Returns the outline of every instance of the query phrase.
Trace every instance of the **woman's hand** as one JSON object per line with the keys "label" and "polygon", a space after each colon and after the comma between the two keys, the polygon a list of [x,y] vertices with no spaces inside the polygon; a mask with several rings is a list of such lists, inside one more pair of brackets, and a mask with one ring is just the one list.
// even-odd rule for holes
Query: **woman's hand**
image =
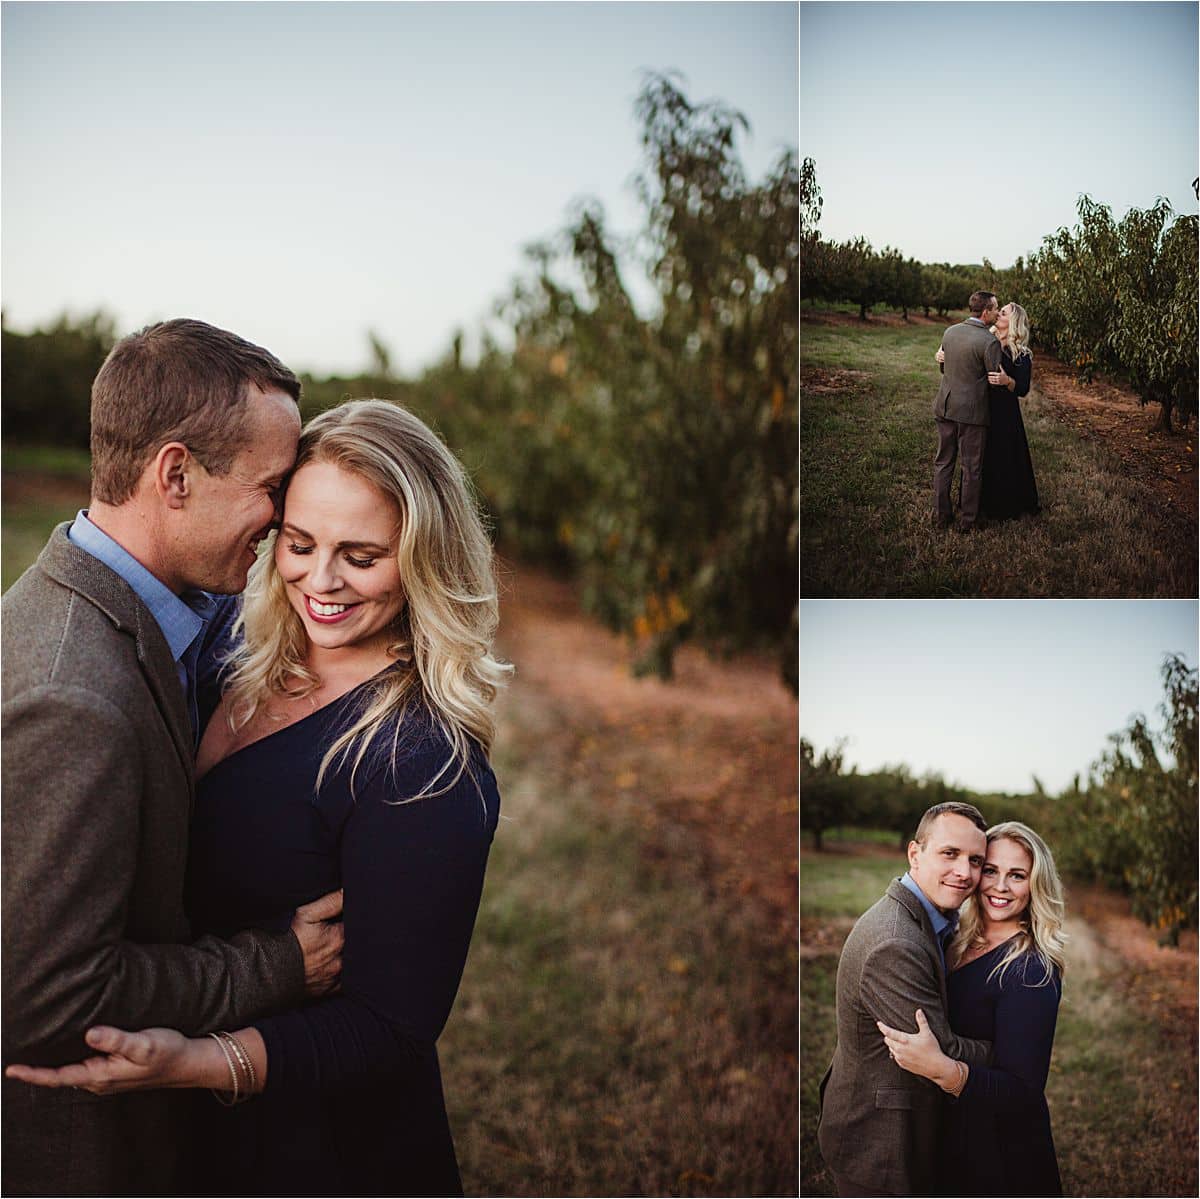
{"label": "woman's hand", "polygon": [[944,363],[945,359],[944,351],[940,346],[935,355],[935,360],[939,365]]}
{"label": "woman's hand", "polygon": [[188,1038],[174,1030],[158,1027],[131,1033],[107,1026],[97,1026],[88,1031],[85,1040],[99,1055],[60,1068],[47,1068],[13,1065],[4,1070],[6,1077],[39,1086],[52,1088],[71,1087],[102,1095],[138,1090],[179,1087],[228,1087],[228,1072],[217,1044],[209,1038]]}
{"label": "woman's hand", "polygon": [[989,372],[988,377],[989,384],[996,386],[1002,386],[1007,388],[1013,381],[1005,372],[1002,366],[996,372]]}
{"label": "woman's hand", "polygon": [[952,1060],[943,1053],[937,1040],[931,1031],[922,1010],[916,1009],[917,1034],[909,1034],[892,1028],[878,1021],[877,1026],[882,1034],[892,1059],[905,1070],[937,1082],[948,1075],[954,1076]]}

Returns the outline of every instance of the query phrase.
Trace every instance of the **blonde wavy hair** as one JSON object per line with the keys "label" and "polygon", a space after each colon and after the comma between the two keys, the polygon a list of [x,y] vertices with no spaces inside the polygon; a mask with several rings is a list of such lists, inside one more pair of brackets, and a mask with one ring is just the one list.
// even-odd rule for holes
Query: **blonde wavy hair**
{"label": "blonde wavy hair", "polygon": [[[1023,356],[1033,357],[1029,343],[1031,334],[1031,326],[1025,309],[1015,302],[1010,302],[1009,327],[1007,336],[1003,343],[1008,346],[1014,361]],[[995,332],[995,325],[991,330]]]}
{"label": "blonde wavy hair", "polygon": [[[1040,982],[1028,985],[1043,986],[1050,982],[1055,968],[1062,975],[1065,970],[1065,948],[1067,937],[1063,930],[1065,907],[1063,888],[1052,855],[1042,838],[1028,826],[1018,821],[1010,821],[993,826],[986,834],[988,844],[1003,839],[1014,841],[1028,852],[1031,859],[1029,904],[1019,920],[1019,932],[1010,939],[1006,953],[988,975],[989,982],[998,972],[1001,983],[1008,967],[1023,954],[1030,952],[1039,960],[1044,972]],[[948,957],[955,963],[970,949],[982,947],[985,943],[978,895],[973,893],[962,907],[958,929],[950,945]]]}
{"label": "blonde wavy hair", "polygon": [[[469,482],[458,460],[425,424],[399,405],[376,399],[347,401],[316,416],[302,432],[294,471],[313,462],[330,463],[365,480],[397,504],[402,515],[396,557],[405,598],[388,652],[398,665],[377,675],[353,722],[334,741],[322,759],[315,784],[318,791],[330,766],[352,759],[351,786],[370,744],[386,725],[394,724],[390,757],[394,769],[405,715],[423,706],[438,724],[452,752],[443,769],[404,802],[446,793],[468,768],[472,740],[489,753],[495,735],[492,703],[513,667],[493,657],[493,641],[498,622],[498,601],[492,549]],[[275,564],[274,538],[251,572],[238,625],[245,639],[232,656],[225,689],[230,729],[244,727],[273,694],[299,700],[317,688],[321,681],[306,664],[307,635]],[[453,777],[434,790],[456,765]]]}

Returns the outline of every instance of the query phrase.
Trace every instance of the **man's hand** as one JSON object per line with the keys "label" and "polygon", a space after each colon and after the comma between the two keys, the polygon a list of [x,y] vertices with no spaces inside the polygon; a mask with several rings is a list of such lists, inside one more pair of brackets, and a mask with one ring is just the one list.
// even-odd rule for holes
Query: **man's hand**
{"label": "man's hand", "polygon": [[342,914],[343,892],[339,889],[297,909],[291,925],[291,930],[298,940],[304,957],[305,986],[309,996],[320,997],[337,989],[341,968],[341,957],[344,935],[341,923],[329,923]]}

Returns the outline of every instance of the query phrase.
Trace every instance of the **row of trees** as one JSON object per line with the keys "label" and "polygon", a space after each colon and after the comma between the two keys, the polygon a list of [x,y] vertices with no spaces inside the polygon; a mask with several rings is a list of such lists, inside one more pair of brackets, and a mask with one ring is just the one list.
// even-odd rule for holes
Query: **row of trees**
{"label": "row of trees", "polygon": [[910,839],[924,810],[937,803],[953,799],[976,804],[991,824],[1011,819],[1024,821],[1044,836],[1061,871],[1077,879],[1094,882],[1128,893],[1135,913],[1175,944],[1181,929],[1197,927],[1196,845],[1200,830],[1197,796],[1197,673],[1178,655],[1167,655],[1162,665],[1164,700],[1160,708],[1161,727],[1154,729],[1142,715],[1109,739],[1108,747],[1091,768],[1085,783],[1077,776],[1070,788],[1055,797],[1038,788],[1031,796],[983,795],[947,786],[939,777],[915,778],[903,768],[863,775],[844,769],[844,743],[818,754],[807,741],[801,741],[800,818],[818,850],[823,848],[824,833],[835,827],[877,828],[894,832],[901,847]]}
{"label": "row of trees", "polygon": [[878,253],[864,238],[835,243],[822,240],[818,228],[822,207],[813,159],[805,159],[800,172],[801,197],[802,291],[808,299],[858,303],[863,318],[874,304],[887,304],[904,312],[920,305],[926,314],[964,308],[970,292],[983,287],[1022,305],[1029,313],[1036,345],[1061,357],[1086,383],[1100,370],[1128,381],[1142,402],[1160,405],[1160,427],[1170,432],[1173,413],[1185,426],[1196,408],[1200,366],[1196,305],[1198,224],[1196,215],[1176,216],[1163,198],[1146,210],[1132,209],[1118,222],[1109,208],[1084,195],[1078,200],[1078,225],[1046,236],[1037,252],[1000,271],[987,260],[972,266],[924,265],[889,247]]}
{"label": "row of trees", "polygon": [[[529,269],[497,307],[515,335],[511,352],[486,343],[478,366],[463,365],[459,340],[444,360],[413,381],[393,378],[386,345],[372,334],[374,368],[357,378],[304,379],[305,416],[350,396],[376,395],[406,404],[438,429],[468,467],[505,548],[526,558],[568,566],[581,576],[585,606],[638,645],[639,668],[669,675],[675,649],[691,637],[713,648],[775,652],[787,680],[795,686],[797,605],[799,184],[795,152],[784,152],[762,181],[749,180],[737,154],[744,117],[720,104],[692,105],[668,76],[648,77],[636,102],[645,160],[637,183],[645,217],[639,262],[656,287],[657,311],[640,315],[621,276],[627,262],[596,203],[579,204],[563,232],[530,250]],[[90,382],[116,332],[101,319],[26,336],[4,330],[5,437],[86,446]]]}

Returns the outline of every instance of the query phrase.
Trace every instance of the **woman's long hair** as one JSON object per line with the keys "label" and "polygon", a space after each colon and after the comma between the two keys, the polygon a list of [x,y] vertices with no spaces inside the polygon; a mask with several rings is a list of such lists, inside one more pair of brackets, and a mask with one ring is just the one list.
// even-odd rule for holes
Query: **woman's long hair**
{"label": "woman's long hair", "polygon": [[1024,307],[1012,301],[1009,317],[1009,326],[1006,338],[1002,344],[1007,345],[1012,355],[1014,362],[1023,356],[1032,357],[1032,352],[1029,344],[1031,331],[1029,319]]}
{"label": "woman's long hair", "polygon": [[[453,787],[468,765],[473,740],[487,753],[494,738],[493,700],[513,668],[492,656],[499,609],[491,546],[463,468],[437,436],[415,416],[396,404],[371,398],[347,402],[315,416],[301,434],[295,469],[314,462],[330,463],[365,480],[394,502],[402,514],[396,558],[405,599],[387,651],[399,666],[378,675],[355,721],[335,739],[321,761],[315,787],[319,789],[329,767],[352,757],[351,783],[374,737],[393,721],[392,762],[394,767],[404,714],[423,706],[440,727],[452,752],[445,765],[411,800],[441,794]],[[276,566],[273,541],[250,573],[240,620],[245,640],[233,656],[226,688],[231,729],[243,727],[272,695],[303,699],[321,683],[305,663],[306,633]],[[433,788],[456,766],[452,778],[438,789]]]}
{"label": "woman's long hair", "polygon": [[[1049,983],[1056,968],[1062,976],[1065,969],[1064,950],[1067,938],[1063,930],[1065,907],[1062,885],[1050,851],[1040,836],[1026,825],[1017,821],[1009,821],[994,826],[987,831],[987,844],[1002,839],[1014,841],[1028,852],[1031,859],[1029,904],[1019,919],[1019,932],[1009,940],[1006,952],[988,976],[989,982],[998,972],[1001,983],[1008,966],[1027,952],[1033,953],[1043,967],[1043,979],[1032,985],[1041,986]],[[971,896],[963,906],[958,928],[950,947],[949,957],[956,963],[970,949],[982,947],[985,943],[982,931],[983,922],[977,893]]]}

